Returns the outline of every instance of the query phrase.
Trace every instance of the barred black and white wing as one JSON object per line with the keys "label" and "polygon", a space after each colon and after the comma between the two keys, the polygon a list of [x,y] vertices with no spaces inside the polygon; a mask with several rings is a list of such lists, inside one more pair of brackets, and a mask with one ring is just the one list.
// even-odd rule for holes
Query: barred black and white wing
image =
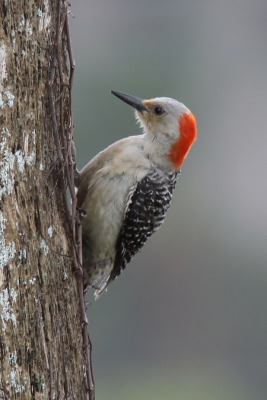
{"label": "barred black and white wing", "polygon": [[116,256],[113,268],[109,278],[109,282],[115,279],[127,265],[136,253],[140,251],[149,237],[158,229],[165,219],[166,213],[171,204],[172,193],[180,173],[180,171],[169,174],[164,173],[158,169],[154,169],[139,182],[130,190],[125,210],[124,221],[117,240],[116,249]]}

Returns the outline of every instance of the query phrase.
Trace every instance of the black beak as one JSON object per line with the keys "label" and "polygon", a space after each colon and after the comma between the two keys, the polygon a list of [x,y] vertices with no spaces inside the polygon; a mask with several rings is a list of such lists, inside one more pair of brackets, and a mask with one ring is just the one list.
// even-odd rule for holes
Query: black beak
{"label": "black beak", "polygon": [[117,97],[133,107],[140,112],[143,113],[143,111],[148,111],[148,109],[144,106],[143,101],[143,100],[137,97],[124,93],[115,91],[111,91],[111,93],[115,95]]}

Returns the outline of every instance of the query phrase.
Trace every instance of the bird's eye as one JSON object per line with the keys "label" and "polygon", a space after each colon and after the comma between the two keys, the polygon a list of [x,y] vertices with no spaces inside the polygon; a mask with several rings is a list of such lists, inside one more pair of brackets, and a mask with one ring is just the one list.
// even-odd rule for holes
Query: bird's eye
{"label": "bird's eye", "polygon": [[155,114],[157,115],[161,115],[165,112],[163,108],[160,106],[156,106],[154,109]]}

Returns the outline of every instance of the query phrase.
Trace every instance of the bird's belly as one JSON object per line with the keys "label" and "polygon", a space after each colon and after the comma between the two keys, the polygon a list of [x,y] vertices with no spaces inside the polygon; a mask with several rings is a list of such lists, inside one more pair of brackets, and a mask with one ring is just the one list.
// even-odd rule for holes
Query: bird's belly
{"label": "bird's belly", "polygon": [[[108,274],[112,269],[115,257],[115,248],[116,242],[123,220],[126,197],[129,190],[129,182],[118,177],[117,181],[109,182],[99,182],[97,191],[92,191],[88,200],[83,206],[88,214],[82,222],[83,228],[83,262],[85,274],[89,284],[94,283],[104,275]],[[103,191],[98,188],[103,183]],[[118,191],[118,184],[120,186]]]}

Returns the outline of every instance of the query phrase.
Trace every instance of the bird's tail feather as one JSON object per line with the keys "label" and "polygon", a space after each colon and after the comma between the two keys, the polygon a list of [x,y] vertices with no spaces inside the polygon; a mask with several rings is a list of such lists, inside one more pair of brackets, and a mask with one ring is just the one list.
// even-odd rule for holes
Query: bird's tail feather
{"label": "bird's tail feather", "polygon": [[107,290],[107,286],[109,285],[110,281],[110,274],[109,274],[104,277],[104,278],[101,282],[97,290],[96,289],[94,293],[95,299],[96,300],[98,300],[101,295]]}

